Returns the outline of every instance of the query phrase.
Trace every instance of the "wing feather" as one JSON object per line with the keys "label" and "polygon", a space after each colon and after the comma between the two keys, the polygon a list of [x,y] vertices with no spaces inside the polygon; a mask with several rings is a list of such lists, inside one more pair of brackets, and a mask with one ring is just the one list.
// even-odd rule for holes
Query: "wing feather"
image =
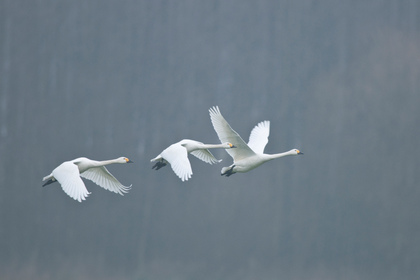
{"label": "wing feather", "polygon": [[266,145],[268,142],[268,138],[270,131],[270,122],[268,121],[262,121],[255,126],[251,132],[249,140],[248,145],[255,153],[262,154]]}
{"label": "wing feather", "polygon": [[175,143],[170,146],[161,153],[161,155],[164,159],[170,163],[172,169],[177,176],[183,181],[188,180],[192,175],[192,169],[188,157],[187,149],[179,144],[180,143]]}
{"label": "wing feather", "polygon": [[131,185],[129,186],[124,186],[103,166],[99,167],[94,167],[87,170],[81,174],[79,175],[82,177],[88,179],[92,181],[99,186],[109,191],[122,195],[127,192],[131,189]]}
{"label": "wing feather", "polygon": [[85,185],[83,181],[80,177],[79,171],[77,165],[71,162],[64,162],[55,169],[54,169],[52,173],[54,177],[60,184],[64,192],[72,198],[80,202],[85,199],[90,194],[87,190]]}
{"label": "wing feather", "polygon": [[212,153],[207,149],[202,150],[200,149],[201,150],[196,150],[191,152],[192,155],[205,162],[211,164],[217,163],[223,161],[220,159],[221,160],[216,159]]}
{"label": "wing feather", "polygon": [[219,110],[218,105],[209,109],[211,121],[219,139],[222,143],[227,142],[231,143],[237,147],[233,149],[226,149],[229,155],[236,161],[255,155],[254,151],[249,147],[236,131],[234,131],[224,118]]}

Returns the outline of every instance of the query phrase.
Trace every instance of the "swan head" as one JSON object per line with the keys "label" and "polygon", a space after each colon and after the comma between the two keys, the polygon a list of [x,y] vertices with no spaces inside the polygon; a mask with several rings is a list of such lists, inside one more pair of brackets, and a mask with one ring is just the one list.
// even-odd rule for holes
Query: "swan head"
{"label": "swan head", "polygon": [[226,145],[227,148],[236,148],[236,146],[235,146],[231,143],[227,142],[223,144]]}
{"label": "swan head", "polygon": [[299,151],[301,150],[296,149],[292,149],[291,152],[293,155],[303,155],[303,152]]}
{"label": "swan head", "polygon": [[126,157],[120,157],[118,160],[119,162],[124,163],[133,163],[133,161],[132,161]]}

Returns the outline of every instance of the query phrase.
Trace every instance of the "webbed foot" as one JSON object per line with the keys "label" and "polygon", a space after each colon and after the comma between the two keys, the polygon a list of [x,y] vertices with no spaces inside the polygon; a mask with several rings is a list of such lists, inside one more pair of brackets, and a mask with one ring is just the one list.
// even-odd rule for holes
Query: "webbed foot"
{"label": "webbed foot", "polygon": [[163,167],[167,165],[168,164],[163,161],[159,161],[151,168],[157,170],[158,170]]}
{"label": "webbed foot", "polygon": [[235,165],[231,165],[233,166],[225,172],[221,174],[221,176],[225,176],[228,177],[236,173],[237,172],[233,172],[233,167],[234,169]]}

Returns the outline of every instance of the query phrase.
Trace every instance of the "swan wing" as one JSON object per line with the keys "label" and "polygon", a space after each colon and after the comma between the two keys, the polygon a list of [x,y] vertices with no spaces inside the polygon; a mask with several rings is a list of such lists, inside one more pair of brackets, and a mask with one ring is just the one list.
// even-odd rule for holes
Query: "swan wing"
{"label": "swan wing", "polygon": [[88,192],[84,183],[80,177],[78,166],[71,162],[64,162],[59,166],[55,169],[54,169],[52,173],[54,177],[60,184],[64,192],[72,198],[80,202],[85,199],[90,193]]}
{"label": "swan wing", "polygon": [[209,109],[211,121],[219,139],[222,143],[227,142],[231,143],[237,147],[233,149],[226,149],[226,152],[236,161],[255,155],[255,153],[245,142],[240,136],[237,132],[235,132],[224,118],[219,110],[218,106]]}
{"label": "swan wing", "polygon": [[103,165],[99,167],[93,167],[88,169],[79,175],[82,177],[88,179],[92,181],[99,186],[109,191],[122,195],[127,192],[131,189],[131,185],[127,186],[122,185]]}
{"label": "swan wing", "polygon": [[170,163],[172,169],[177,176],[183,181],[188,180],[193,175],[192,170],[190,162],[189,162],[187,149],[178,143],[177,143],[170,146],[161,153],[161,155],[166,161]]}
{"label": "swan wing", "polygon": [[217,163],[223,160],[219,160],[215,158],[211,152],[207,149],[199,149],[201,150],[196,150],[191,152],[192,155],[205,162],[211,164]]}
{"label": "swan wing", "polygon": [[266,145],[268,142],[268,138],[270,131],[270,122],[268,121],[262,121],[255,126],[251,132],[248,144],[249,147],[256,153],[262,154]]}

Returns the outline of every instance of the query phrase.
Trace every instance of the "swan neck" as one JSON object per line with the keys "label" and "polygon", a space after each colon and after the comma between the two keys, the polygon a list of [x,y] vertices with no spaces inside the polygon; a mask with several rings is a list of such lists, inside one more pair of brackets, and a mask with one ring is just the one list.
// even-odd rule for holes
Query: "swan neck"
{"label": "swan neck", "polygon": [[203,144],[203,147],[207,149],[218,148],[225,148],[225,145],[223,144]]}
{"label": "swan neck", "polygon": [[98,167],[101,166],[109,165],[110,164],[117,163],[117,160],[115,159],[111,159],[113,160],[96,161],[94,161],[94,165]]}
{"label": "swan neck", "polygon": [[292,154],[289,152],[286,152],[282,153],[272,154],[268,155],[269,157],[269,159],[275,159],[287,156],[289,156]]}

